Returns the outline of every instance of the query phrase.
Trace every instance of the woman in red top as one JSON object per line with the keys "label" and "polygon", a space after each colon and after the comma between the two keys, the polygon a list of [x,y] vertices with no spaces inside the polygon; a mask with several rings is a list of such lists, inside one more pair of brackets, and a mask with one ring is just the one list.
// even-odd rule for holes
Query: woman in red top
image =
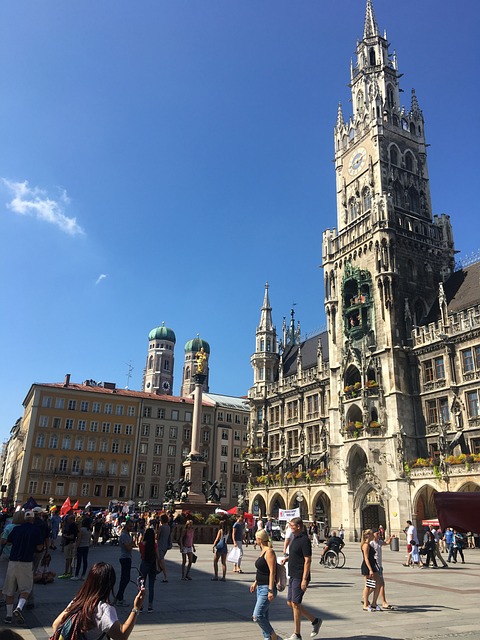
{"label": "woman in red top", "polygon": [[[180,540],[180,547],[182,555],[182,580],[193,580],[189,575],[193,558],[193,553],[196,551],[194,543],[194,537],[193,520],[187,520],[185,527]],[[186,564],[188,559],[188,565]]]}
{"label": "woman in red top", "polygon": [[139,544],[139,548],[141,556],[140,574],[145,582],[148,575],[148,612],[152,612],[153,610],[154,586],[157,573],[157,569],[160,559],[157,544],[155,541],[155,533],[152,528],[148,528],[145,532],[143,539]]}

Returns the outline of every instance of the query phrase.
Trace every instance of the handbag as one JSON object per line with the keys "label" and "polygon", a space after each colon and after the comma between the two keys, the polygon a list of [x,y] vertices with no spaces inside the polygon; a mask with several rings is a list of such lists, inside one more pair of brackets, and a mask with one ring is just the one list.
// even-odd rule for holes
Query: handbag
{"label": "handbag", "polygon": [[233,547],[229,553],[227,559],[228,561],[232,563],[237,564],[239,560],[241,555],[241,550],[237,547]]}
{"label": "handbag", "polygon": [[224,537],[222,537],[218,543],[215,546],[216,551],[222,554],[227,552],[227,546],[226,541]]}
{"label": "handbag", "polygon": [[192,553],[192,564],[195,564],[197,561],[198,556],[194,553]]}
{"label": "handbag", "polygon": [[376,581],[374,579],[368,578],[366,580],[366,584],[367,588],[374,589],[375,589],[376,585]]}

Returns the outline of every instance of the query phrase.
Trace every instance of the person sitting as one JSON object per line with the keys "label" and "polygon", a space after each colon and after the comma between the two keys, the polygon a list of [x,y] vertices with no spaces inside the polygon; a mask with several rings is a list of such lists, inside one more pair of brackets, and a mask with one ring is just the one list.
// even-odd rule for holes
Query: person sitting
{"label": "person sitting", "polygon": [[342,549],[345,545],[344,541],[338,536],[336,531],[332,531],[331,535],[328,539],[325,545],[321,555],[320,564],[323,564],[325,556],[328,551],[334,551],[338,555]]}

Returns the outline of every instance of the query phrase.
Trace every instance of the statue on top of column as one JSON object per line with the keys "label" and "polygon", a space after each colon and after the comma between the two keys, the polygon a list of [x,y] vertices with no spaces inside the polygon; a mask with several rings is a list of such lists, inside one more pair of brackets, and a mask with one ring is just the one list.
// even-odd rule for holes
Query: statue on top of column
{"label": "statue on top of column", "polygon": [[196,362],[197,366],[196,373],[204,373],[207,359],[207,355],[203,347],[202,347],[198,353],[197,351],[196,358]]}

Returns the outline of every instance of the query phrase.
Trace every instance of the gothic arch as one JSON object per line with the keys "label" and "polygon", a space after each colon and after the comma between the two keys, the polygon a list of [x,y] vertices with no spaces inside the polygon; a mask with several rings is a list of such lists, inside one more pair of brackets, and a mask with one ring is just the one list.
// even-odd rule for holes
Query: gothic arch
{"label": "gothic arch", "polygon": [[425,484],[421,487],[420,487],[412,499],[413,509],[413,513],[416,514],[416,520],[417,532],[421,526],[421,521],[424,519],[432,519],[437,517],[436,507],[435,506],[433,496],[437,491],[435,487],[429,484]]}
{"label": "gothic arch", "polygon": [[354,489],[355,485],[358,484],[360,478],[363,477],[368,463],[367,457],[365,451],[358,445],[353,445],[348,454],[346,463],[347,465],[347,476],[350,489]]}
{"label": "gothic arch", "polygon": [[353,385],[356,383],[361,383],[361,374],[357,366],[351,363],[345,370],[344,378],[344,382],[345,386]]}
{"label": "gothic arch", "polygon": [[279,509],[286,509],[286,503],[284,497],[279,492],[275,492],[271,498],[268,505],[268,514],[275,518],[278,518]]}
{"label": "gothic arch", "polygon": [[311,505],[311,513],[314,519],[318,520],[330,525],[331,521],[331,503],[330,498],[324,490],[320,489],[313,495]]}
{"label": "gothic arch", "polygon": [[261,493],[257,493],[252,496],[249,501],[249,508],[251,513],[256,516],[260,517],[264,517],[268,515],[264,498]]}
{"label": "gothic arch", "polygon": [[391,164],[398,166],[400,165],[399,161],[400,157],[400,152],[398,148],[395,144],[391,144],[389,148],[389,155]]}
{"label": "gothic arch", "polygon": [[463,485],[458,488],[458,491],[465,492],[480,492],[480,485],[475,482],[471,481],[468,481]]}

